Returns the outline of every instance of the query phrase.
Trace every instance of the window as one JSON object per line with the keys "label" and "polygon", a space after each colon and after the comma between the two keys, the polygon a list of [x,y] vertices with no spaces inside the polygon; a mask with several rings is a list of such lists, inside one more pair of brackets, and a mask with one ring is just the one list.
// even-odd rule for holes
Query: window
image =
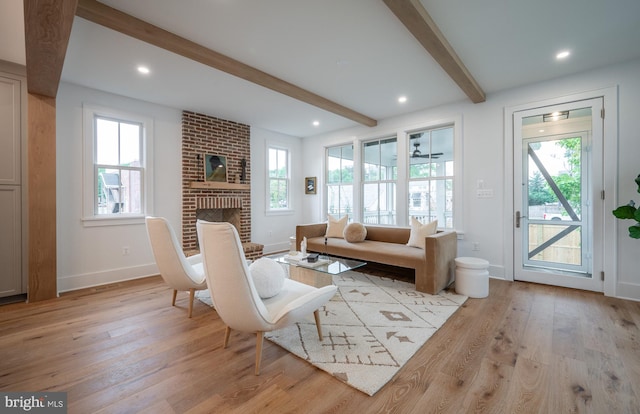
{"label": "window", "polygon": [[136,123],[96,116],[94,120],[95,124],[95,144],[96,154],[95,173],[96,181],[95,207],[94,214],[101,215],[134,213],[139,214],[143,213],[142,197],[142,190],[144,170],[142,166],[142,134],[143,128],[140,123]]}
{"label": "window", "polygon": [[453,207],[454,203],[454,125],[441,127],[412,132],[409,135],[409,204],[409,217],[415,217],[422,222],[426,223],[437,219],[439,228],[454,229]]}
{"label": "window", "polygon": [[85,107],[85,205],[84,209],[85,221],[109,219],[115,224],[121,224],[129,220],[136,223],[143,219],[149,210],[149,199],[148,189],[150,186],[149,161],[146,154],[150,152],[150,131],[152,123],[150,120],[110,110]]}
{"label": "window", "polygon": [[326,180],[327,186],[327,213],[335,217],[341,217],[352,212],[353,204],[353,172],[354,168],[353,153],[353,144],[327,148]]}
{"label": "window", "polygon": [[397,170],[397,159],[396,155],[397,138],[396,137],[362,143],[363,161],[363,193],[362,197],[363,219],[364,224],[396,224],[396,192]]}
{"label": "window", "polygon": [[[413,216],[425,223],[438,219],[438,229],[454,230],[460,234],[464,233],[462,210],[462,162],[462,137],[461,130],[462,120],[460,116],[452,117],[431,122],[427,121],[416,127],[383,137],[354,138],[353,143],[327,148],[325,168],[326,180],[326,212],[338,218],[348,213],[350,219],[357,219],[366,224],[387,226],[408,226]],[[360,147],[354,157],[353,146]]]}
{"label": "window", "polygon": [[290,185],[289,168],[289,155],[288,150],[280,148],[268,147],[268,177],[269,199],[268,205],[270,210],[284,210],[289,209],[289,189]]}

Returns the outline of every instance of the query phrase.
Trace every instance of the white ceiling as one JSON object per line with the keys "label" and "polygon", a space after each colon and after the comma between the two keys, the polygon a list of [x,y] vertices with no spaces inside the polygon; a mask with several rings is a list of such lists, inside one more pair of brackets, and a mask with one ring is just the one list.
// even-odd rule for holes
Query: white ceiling
{"label": "white ceiling", "polygon": [[[102,0],[106,4],[315,93],[377,120],[453,102],[468,99],[418,43],[381,0]],[[423,5],[487,95],[500,90],[579,72],[640,57],[640,0],[542,0],[528,1],[492,0],[422,0]],[[349,120],[136,40],[76,17],[61,80],[181,109],[191,110],[295,136],[305,137],[357,125]],[[25,64],[22,0],[1,0],[0,8],[0,59]],[[570,58],[558,63],[554,56],[561,49],[571,50]],[[145,77],[135,72],[138,64],[150,66],[151,74]],[[404,105],[397,102],[399,95],[406,95],[408,100]],[[321,124],[317,127],[310,125],[315,119]]]}

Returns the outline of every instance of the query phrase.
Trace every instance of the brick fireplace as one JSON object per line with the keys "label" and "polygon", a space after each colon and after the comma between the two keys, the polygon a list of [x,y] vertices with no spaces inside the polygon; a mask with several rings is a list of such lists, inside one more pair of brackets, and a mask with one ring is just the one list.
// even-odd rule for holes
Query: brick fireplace
{"label": "brick fireplace", "polygon": [[[256,259],[262,256],[263,245],[251,243],[251,203],[250,182],[251,178],[250,157],[250,126],[188,111],[183,111],[182,124],[182,217],[183,249],[187,252],[198,251],[196,220],[200,218],[210,221],[226,221],[232,223],[238,231],[247,259]],[[227,182],[204,182],[204,154],[222,155],[226,157]],[[243,161],[246,168],[244,179],[241,178]]]}

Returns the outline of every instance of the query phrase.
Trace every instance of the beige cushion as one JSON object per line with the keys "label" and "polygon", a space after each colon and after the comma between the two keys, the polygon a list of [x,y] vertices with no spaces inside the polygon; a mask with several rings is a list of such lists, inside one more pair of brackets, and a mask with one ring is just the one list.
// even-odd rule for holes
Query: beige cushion
{"label": "beige cushion", "polygon": [[346,215],[340,219],[336,219],[336,218],[328,214],[328,222],[325,237],[334,238],[343,238],[343,233],[348,221],[348,215]]}
{"label": "beige cushion", "polygon": [[356,243],[361,242],[365,240],[367,234],[367,230],[365,226],[361,223],[349,223],[345,228],[343,233],[344,239],[348,242],[352,243]]}
{"label": "beige cushion", "polygon": [[437,230],[437,219],[427,224],[423,224],[418,220],[414,216],[411,219],[411,230],[409,240],[407,244],[409,246],[425,249],[425,237],[431,235],[435,234]]}

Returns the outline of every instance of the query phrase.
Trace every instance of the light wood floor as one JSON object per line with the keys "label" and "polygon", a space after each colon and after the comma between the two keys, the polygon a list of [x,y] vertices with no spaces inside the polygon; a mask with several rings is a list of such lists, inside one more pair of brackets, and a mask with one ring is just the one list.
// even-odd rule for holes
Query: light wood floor
{"label": "light wood floor", "polygon": [[383,412],[410,413],[461,413],[465,412],[508,413],[640,413],[640,304],[580,291],[538,285],[491,280],[489,299],[469,299],[408,363],[395,378],[371,398],[265,340],[261,376],[254,376],[254,335],[232,333],[229,349],[221,349],[224,327],[214,310],[196,300],[193,319],[187,319],[187,295],[180,292],[176,307],[170,307],[171,293],[158,277],[69,293],[58,299],[34,304],[16,304],[0,306],[0,391],[67,391],[70,413],[252,413],[372,413]]}

